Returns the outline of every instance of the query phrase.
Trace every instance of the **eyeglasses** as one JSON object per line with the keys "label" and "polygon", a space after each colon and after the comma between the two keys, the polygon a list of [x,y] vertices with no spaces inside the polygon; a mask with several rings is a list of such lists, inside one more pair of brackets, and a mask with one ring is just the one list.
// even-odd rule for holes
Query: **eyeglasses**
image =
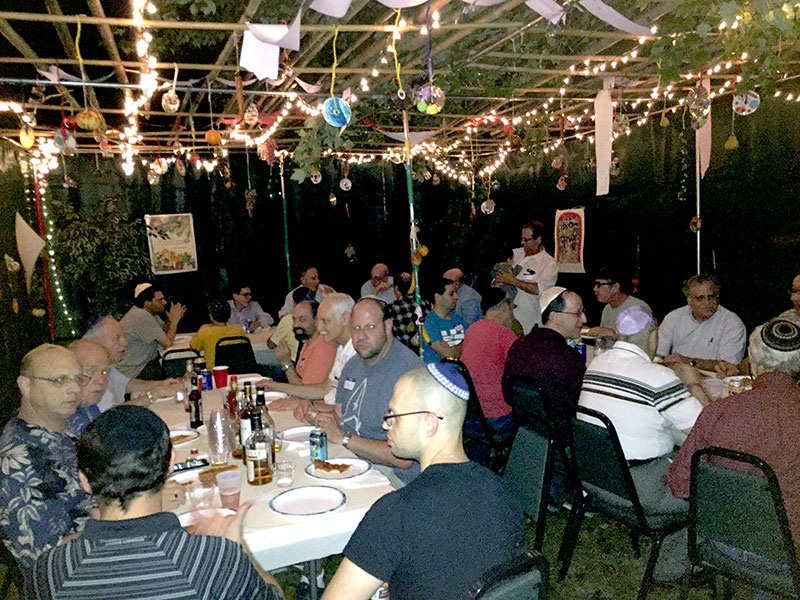
{"label": "eyeglasses", "polygon": [[527,237],[522,237],[521,240],[522,243],[525,243],[533,241],[535,238],[530,237],[526,238]]}
{"label": "eyeglasses", "polygon": [[395,418],[412,415],[419,414],[431,414],[435,416],[440,420],[444,420],[444,417],[436,414],[431,411],[423,411],[425,410],[396,414],[392,414],[391,411],[388,412],[383,415],[383,419],[387,426],[391,427]]}
{"label": "eyeglasses", "polygon": [[371,332],[380,326],[380,324],[369,324],[362,326],[351,326],[351,332]]}
{"label": "eyeglasses", "polygon": [[76,375],[63,375],[53,378],[25,375],[30,379],[46,381],[57,387],[63,387],[67,385],[71,382],[76,383],[81,386],[85,384],[89,379],[86,375],[82,374]]}
{"label": "eyeglasses", "polygon": [[614,282],[610,281],[605,282],[595,281],[593,285],[593,287],[597,288],[595,287],[609,286],[614,284]]}
{"label": "eyeglasses", "polygon": [[554,312],[563,314],[567,314],[576,316],[580,316],[584,314],[584,309],[582,309],[578,312],[562,311],[551,311]]}
{"label": "eyeglasses", "polygon": [[87,379],[91,379],[99,375],[104,377],[110,374],[110,369],[97,370],[91,369],[86,369],[83,373]]}
{"label": "eyeglasses", "polygon": [[707,294],[709,295],[690,296],[693,300],[701,302],[702,301],[706,301],[713,302],[717,300],[717,294]]}
{"label": "eyeglasses", "polygon": [[800,289],[798,289],[790,288],[789,291],[790,294],[793,294],[800,293]]}

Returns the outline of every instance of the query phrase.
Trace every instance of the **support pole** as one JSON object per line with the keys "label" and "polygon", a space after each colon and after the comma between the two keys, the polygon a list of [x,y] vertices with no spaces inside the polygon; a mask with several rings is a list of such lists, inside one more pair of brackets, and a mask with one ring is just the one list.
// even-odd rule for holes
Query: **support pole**
{"label": "support pole", "polygon": [[701,224],[700,215],[701,207],[700,184],[701,177],[700,170],[700,149],[696,138],[695,143],[695,162],[696,190],[696,214],[698,226],[696,233],[696,271],[698,275],[701,271]]}
{"label": "support pole", "polygon": [[[405,146],[405,168],[410,219],[410,225],[412,229],[416,224],[414,205],[413,183],[412,170],[412,161],[409,137],[409,123],[407,110],[403,110],[403,126]],[[419,273],[419,266],[412,263],[412,269],[415,285],[415,300],[418,307],[422,307],[421,300]],[[411,235],[410,238],[412,254],[418,250],[418,244],[417,235]]]}
{"label": "support pole", "polygon": [[[42,256],[43,274],[43,279],[48,310],[48,321],[51,341],[56,338],[55,321],[55,314],[50,274],[49,261],[46,253]],[[34,191],[39,233],[43,240],[47,240],[46,236],[41,203],[41,197],[36,166],[32,165],[33,169]],[[50,248],[52,243],[48,243],[44,248]]]}
{"label": "support pole", "polygon": [[284,158],[281,154],[279,158],[280,183],[283,213],[284,245],[284,250],[286,265],[287,283],[289,291],[292,289],[291,265],[290,261],[288,228],[287,205],[284,177]]}

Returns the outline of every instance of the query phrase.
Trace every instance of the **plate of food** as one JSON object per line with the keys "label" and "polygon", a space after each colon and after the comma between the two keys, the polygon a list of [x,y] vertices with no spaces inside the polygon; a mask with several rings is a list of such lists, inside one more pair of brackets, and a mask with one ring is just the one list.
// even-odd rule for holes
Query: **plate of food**
{"label": "plate of food", "polygon": [[281,435],[284,442],[309,442],[309,435],[314,428],[311,424],[306,426],[299,426],[287,429],[282,432]]}
{"label": "plate of food", "polygon": [[195,534],[197,524],[203,521],[216,516],[228,516],[236,513],[235,510],[228,508],[204,508],[180,514],[178,517],[181,525],[188,533]]}
{"label": "plate of food", "polygon": [[753,378],[750,376],[731,376],[723,379],[723,382],[729,386],[729,388],[737,388],[741,390],[748,390],[752,389],[753,383]]}
{"label": "plate of food", "polygon": [[192,441],[198,438],[200,434],[198,431],[189,429],[177,429],[170,431],[170,438],[173,446],[184,444]]}
{"label": "plate of food", "polygon": [[353,457],[346,457],[342,458],[333,458],[326,461],[322,460],[316,459],[305,467],[306,474],[313,478],[325,480],[337,480],[354,478],[369,472],[372,468],[371,463],[365,460]]}
{"label": "plate of food", "polygon": [[341,490],[328,486],[313,485],[294,488],[286,491],[274,497],[269,504],[270,509],[279,514],[291,516],[308,516],[322,514],[334,511],[343,506],[346,501],[346,496]]}
{"label": "plate of food", "polygon": [[188,486],[196,485],[203,488],[212,488],[216,486],[216,477],[219,473],[230,470],[235,470],[239,468],[237,464],[225,464],[221,465],[206,466],[200,470],[195,469],[176,472],[171,475],[169,479]]}

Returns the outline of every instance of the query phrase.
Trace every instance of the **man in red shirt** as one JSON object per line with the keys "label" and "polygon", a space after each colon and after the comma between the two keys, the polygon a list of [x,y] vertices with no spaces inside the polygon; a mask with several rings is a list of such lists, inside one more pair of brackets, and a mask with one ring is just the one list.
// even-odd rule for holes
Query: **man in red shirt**
{"label": "man in red shirt", "polygon": [[293,329],[295,337],[304,343],[299,353],[296,365],[292,363],[290,350],[285,340],[281,341],[276,348],[276,358],[280,361],[289,383],[294,384],[312,385],[325,382],[328,378],[336,356],[337,344],[334,340],[327,341],[319,334],[316,322],[318,303],[311,301],[306,301],[297,304],[294,309],[294,325]]}

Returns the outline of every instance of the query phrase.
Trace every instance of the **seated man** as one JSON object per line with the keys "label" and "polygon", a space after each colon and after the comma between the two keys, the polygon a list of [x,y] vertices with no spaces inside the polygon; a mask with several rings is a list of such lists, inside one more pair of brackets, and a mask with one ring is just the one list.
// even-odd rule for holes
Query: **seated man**
{"label": "seated man", "polygon": [[343,561],[326,589],[323,600],[366,600],[386,581],[391,598],[414,598],[440,600],[465,597],[466,591],[484,572],[524,551],[524,519],[519,505],[496,474],[468,459],[461,444],[461,431],[469,393],[466,383],[454,365],[429,363],[425,368],[410,371],[398,380],[384,422],[392,452],[397,456],[419,461],[423,473],[407,486],[380,499],[369,509],[345,548]]}
{"label": "seated man", "polygon": [[330,286],[320,284],[319,272],[314,266],[308,266],[301,271],[300,280],[300,285],[287,293],[283,307],[279,310],[279,318],[292,314],[295,304],[293,293],[300,288],[304,287],[311,291],[317,303],[321,302],[326,294],[335,292]]}
{"label": "seated man", "polygon": [[[510,326],[513,319],[513,302],[501,288],[491,288],[483,295],[484,318],[476,322],[468,328],[464,339],[461,359],[469,370],[481,406],[491,429],[498,433],[511,433],[515,426],[511,407],[505,402],[501,382],[509,349],[517,341],[517,336],[511,331]],[[476,432],[480,432],[480,424],[468,421],[464,426]]]}
{"label": "seated man", "polygon": [[422,364],[419,358],[407,348],[394,340],[391,334],[392,322],[384,315],[384,305],[380,300],[365,298],[356,303],[351,314],[351,337],[357,353],[344,367],[339,379],[336,399],[341,408],[341,419],[331,412],[322,412],[314,416],[315,424],[326,432],[330,443],[341,444],[352,452],[368,460],[392,469],[381,469],[396,488],[410,482],[419,472],[418,465],[410,460],[396,458],[387,444],[382,417],[388,407],[394,385],[400,376]]}
{"label": "seated man", "polygon": [[268,314],[263,311],[258,302],[252,300],[251,288],[238,283],[233,285],[231,289],[232,299],[228,301],[230,308],[230,316],[226,323],[229,325],[238,325],[244,328],[249,332],[254,332],[260,329],[271,326],[274,322],[273,318]]}
{"label": "seated man", "polygon": [[[268,341],[269,348],[274,348],[284,340],[290,351],[289,355],[292,361],[296,361],[300,344],[293,332],[294,322],[293,310],[289,314],[283,315],[280,319],[278,325],[273,329]],[[316,295],[303,285],[292,291],[292,306],[308,301],[316,301]]]}
{"label": "seated man", "polygon": [[70,435],[77,438],[84,432],[89,423],[102,413],[97,404],[102,400],[109,383],[110,362],[108,352],[101,346],[85,340],[76,340],[69,345],[69,349],[74,353],[81,366],[82,372],[86,379],[82,387],[81,402],[75,412],[67,421],[67,430]]}
{"label": "seated man", "polygon": [[235,516],[219,517],[197,524],[197,536],[182,529],[176,514],[162,511],[162,489],[175,459],[167,426],[152,412],[138,406],[121,406],[104,413],[92,423],[76,445],[82,487],[99,501],[99,518],[88,521],[81,536],[51,550],[35,563],[26,582],[26,597],[38,600],[70,596],[86,600],[114,597],[130,599],[169,598],[193,598],[278,600],[283,597],[277,582],[248,557],[239,542],[242,520],[249,504],[243,505]]}
{"label": "seated man", "polygon": [[216,345],[219,340],[226,337],[245,336],[245,331],[240,324],[229,324],[229,319],[231,315],[231,308],[228,302],[222,301],[216,301],[209,308],[209,316],[212,323],[202,325],[190,341],[190,348],[204,353],[206,364],[209,370],[215,366],[215,359]]}
{"label": "seated man", "polygon": [[603,309],[599,327],[590,328],[587,335],[593,336],[603,336],[611,338],[612,344],[617,338],[617,333],[615,329],[617,318],[622,311],[633,306],[640,306],[652,314],[652,310],[647,303],[629,294],[630,277],[625,276],[608,268],[604,267],[599,269],[595,278],[593,288],[596,299],[601,303],[605,305]]}
{"label": "seated man", "polygon": [[[562,287],[555,286],[543,291],[539,300],[543,327],[533,327],[528,334],[516,341],[509,350],[505,365],[504,378],[516,375],[530,376],[536,379],[544,393],[544,400],[554,421],[556,432],[566,441],[570,420],[574,416],[586,367],[584,358],[578,350],[568,344],[568,340],[577,340],[580,336],[580,328],[586,321],[581,296]],[[518,424],[524,425],[529,415],[525,406],[515,406],[510,398],[505,398],[514,411]]]}
{"label": "seated man", "polygon": [[178,323],[185,313],[185,307],[180,304],[172,303],[165,322],[158,316],[165,312],[167,302],[162,291],[151,284],[143,283],[135,287],[134,306],[120,319],[120,324],[123,328],[128,342],[128,347],[117,367],[122,374],[129,378],[160,379],[160,367],[157,362],[159,346],[167,348],[172,344],[176,334]]}
{"label": "seated man", "polygon": [[412,292],[414,280],[410,273],[402,272],[394,276],[394,294],[396,299],[386,306],[386,314],[393,322],[393,337],[418,354],[420,345],[418,320],[429,313],[431,309],[429,301],[421,300],[421,307],[417,306],[415,296]]}
{"label": "seated man", "polygon": [[800,326],[788,320],[774,319],[752,331],[748,352],[751,371],[755,379],[752,390],[714,402],[703,410],[667,473],[667,479],[674,496],[688,499],[691,457],[698,449],[714,446],[736,450],[756,455],[771,465],[775,472],[782,492],[792,536],[796,544],[800,544],[800,484],[797,476],[800,471],[800,393],[796,378],[800,368]]}
{"label": "seated man", "polygon": [[71,351],[59,346],[44,344],[30,351],[22,360],[17,384],[21,393],[21,404],[18,415],[10,420],[0,436],[0,525],[3,541],[24,571],[44,552],[59,543],[62,538],[81,529],[95,507],[92,497],[82,489],[79,481],[74,439],[66,435],[66,424],[81,402],[81,386],[85,380],[79,361]]}
{"label": "seated man", "polygon": [[427,363],[439,362],[443,357],[450,358],[460,358],[462,350],[463,340],[467,327],[463,319],[454,313],[458,295],[455,291],[457,284],[447,279],[441,279],[434,294],[433,310],[427,314],[421,327],[421,347],[423,360]]}
{"label": "seated man", "polygon": [[792,280],[789,292],[790,299],[793,305],[793,307],[781,313],[777,318],[788,320],[800,325],[800,274],[797,274]]}
{"label": "seated man", "polygon": [[371,278],[363,284],[360,291],[361,297],[372,296],[376,297],[387,303],[392,303],[395,299],[393,288],[393,279],[389,275],[389,269],[384,263],[376,263],[371,270]]}
{"label": "seated man", "polygon": [[463,282],[464,275],[460,268],[452,268],[445,272],[443,278],[453,281],[456,285],[455,290],[458,295],[458,299],[454,311],[465,323],[466,327],[470,326],[484,315],[481,306],[481,296],[477,291]]}
{"label": "seated man", "polygon": [[745,351],[746,331],[744,324],[736,314],[719,305],[719,293],[720,287],[714,275],[700,274],[687,279],[682,288],[688,305],[667,314],[660,327],[658,353],[667,363],[679,361],[704,370],[714,371],[720,361],[737,364],[742,360]]}
{"label": "seated man", "polygon": [[295,338],[303,343],[297,359],[296,365],[292,362],[288,342],[282,341],[276,348],[275,354],[280,363],[289,383],[296,385],[311,385],[323,383],[327,381],[336,356],[337,346],[333,340],[325,340],[318,332],[316,322],[319,305],[314,301],[305,301],[295,305],[294,312],[294,325],[293,330]]}

